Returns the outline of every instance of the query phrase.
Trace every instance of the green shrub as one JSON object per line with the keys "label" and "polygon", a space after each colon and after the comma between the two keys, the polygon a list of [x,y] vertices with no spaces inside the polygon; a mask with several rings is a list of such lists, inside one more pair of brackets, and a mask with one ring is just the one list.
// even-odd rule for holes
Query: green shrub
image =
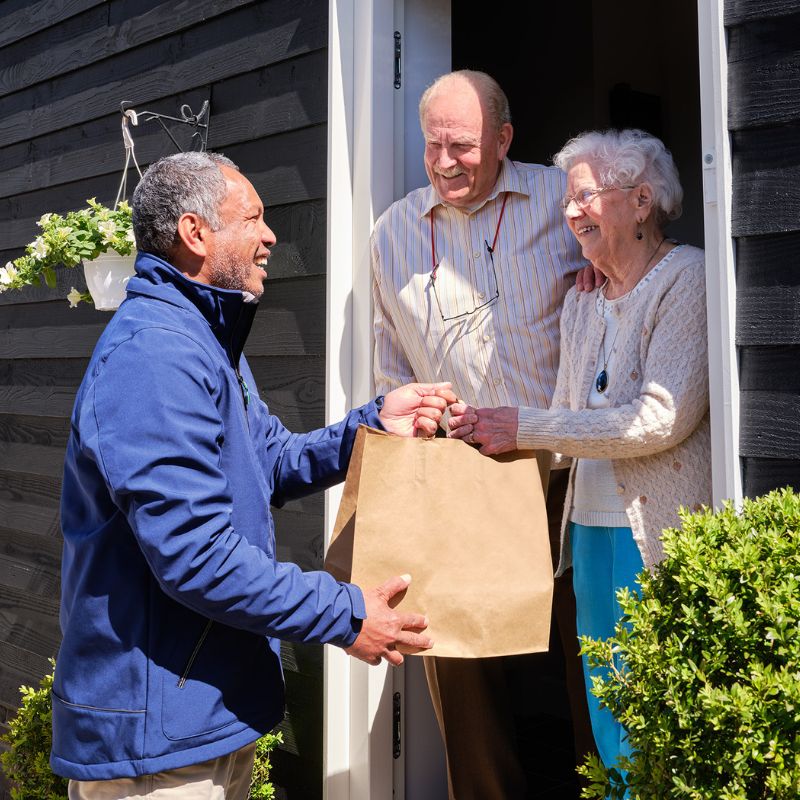
{"label": "green shrub", "polygon": [[624,590],[619,595],[629,628],[620,623],[612,640],[581,642],[592,664],[611,668],[608,679],[595,679],[593,691],[627,729],[634,755],[620,764],[626,776],[591,759],[581,771],[590,781],[583,798],[622,798],[627,785],[632,800],[671,798],[703,800],[797,799],[800,792],[800,498],[788,488],[745,503],[739,514],[729,505],[719,512],[681,513],[682,528],[664,531],[665,560],[653,574],[643,572],[641,596]]}
{"label": "green shrub", "polygon": [[[9,723],[9,731],[1,738],[8,749],[0,755],[0,764],[6,776],[12,783],[11,800],[67,800],[67,780],[53,773],[48,765],[52,741],[52,710],[51,693],[54,676],[52,671],[42,678],[38,689],[21,686],[22,703],[16,715]],[[249,796],[254,800],[271,800],[275,795],[275,789],[269,781],[270,763],[269,754],[282,740],[281,732],[274,734],[265,734],[256,744],[256,754]],[[55,668],[55,663],[51,658],[51,665]]]}
{"label": "green shrub", "polygon": [[42,678],[38,689],[26,686],[21,687],[22,702],[17,714],[9,721],[9,730],[1,739],[10,748],[0,755],[0,761],[6,777],[12,782],[11,800],[67,800],[67,781],[51,772],[49,761],[52,739],[51,729],[52,711],[50,692],[53,684],[53,671]]}

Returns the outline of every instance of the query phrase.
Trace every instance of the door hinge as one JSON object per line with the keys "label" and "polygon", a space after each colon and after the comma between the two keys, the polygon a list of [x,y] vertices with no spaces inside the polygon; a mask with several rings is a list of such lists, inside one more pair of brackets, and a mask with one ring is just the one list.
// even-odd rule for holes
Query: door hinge
{"label": "door hinge", "polygon": [[401,754],[401,693],[396,691],[393,695],[393,758],[398,759]]}
{"label": "door hinge", "polygon": [[402,84],[401,75],[401,33],[395,30],[394,35],[394,89],[400,89]]}

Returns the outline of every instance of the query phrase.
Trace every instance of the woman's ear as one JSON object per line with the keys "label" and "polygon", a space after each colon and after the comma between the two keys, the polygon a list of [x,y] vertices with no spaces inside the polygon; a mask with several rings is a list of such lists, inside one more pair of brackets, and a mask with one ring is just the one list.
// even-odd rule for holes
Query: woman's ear
{"label": "woman's ear", "polygon": [[653,195],[652,186],[646,182],[637,186],[632,194],[633,202],[636,211],[637,219],[640,223],[647,219],[652,210],[653,200]]}

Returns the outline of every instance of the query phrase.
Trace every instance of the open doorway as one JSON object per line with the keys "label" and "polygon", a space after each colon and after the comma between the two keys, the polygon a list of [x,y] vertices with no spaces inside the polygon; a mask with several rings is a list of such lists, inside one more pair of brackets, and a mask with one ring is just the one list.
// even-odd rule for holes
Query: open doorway
{"label": "open doorway", "polygon": [[[702,184],[700,94],[696,3],[686,0],[665,4],[599,0],[520,4],[502,0],[489,4],[472,0],[405,0],[408,61],[419,65],[422,51],[430,58],[431,41],[422,42],[410,19],[423,16],[428,24],[415,20],[421,30],[443,32],[442,13],[449,14],[452,69],[480,69],[495,77],[508,95],[515,132],[510,154],[513,160],[547,164],[569,138],[589,129],[636,127],[659,136],[673,153],[684,190],[684,215],[668,227],[670,237],[702,247],[704,222]],[[533,798],[577,798],[572,740],[561,653],[555,638],[550,653],[521,658],[513,670],[511,691],[517,702],[517,729]],[[441,756],[434,720],[427,706],[425,681],[418,663],[406,669],[405,797],[441,799],[444,795]],[[421,169],[421,138],[406,134],[405,163],[419,166],[411,186],[408,181],[398,196],[427,181]],[[415,130],[417,96],[433,77],[425,75],[406,99],[410,110],[410,127]]]}

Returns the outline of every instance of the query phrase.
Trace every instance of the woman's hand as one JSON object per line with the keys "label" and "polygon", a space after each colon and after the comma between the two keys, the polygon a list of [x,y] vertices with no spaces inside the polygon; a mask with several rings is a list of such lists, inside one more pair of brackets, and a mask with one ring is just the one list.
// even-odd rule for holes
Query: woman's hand
{"label": "woman's hand", "polygon": [[515,450],[517,449],[518,408],[514,407],[482,408],[478,409],[462,403],[455,403],[450,408],[451,415],[448,424],[450,437],[462,439],[470,444],[480,445],[480,452],[485,455],[494,455]]}

